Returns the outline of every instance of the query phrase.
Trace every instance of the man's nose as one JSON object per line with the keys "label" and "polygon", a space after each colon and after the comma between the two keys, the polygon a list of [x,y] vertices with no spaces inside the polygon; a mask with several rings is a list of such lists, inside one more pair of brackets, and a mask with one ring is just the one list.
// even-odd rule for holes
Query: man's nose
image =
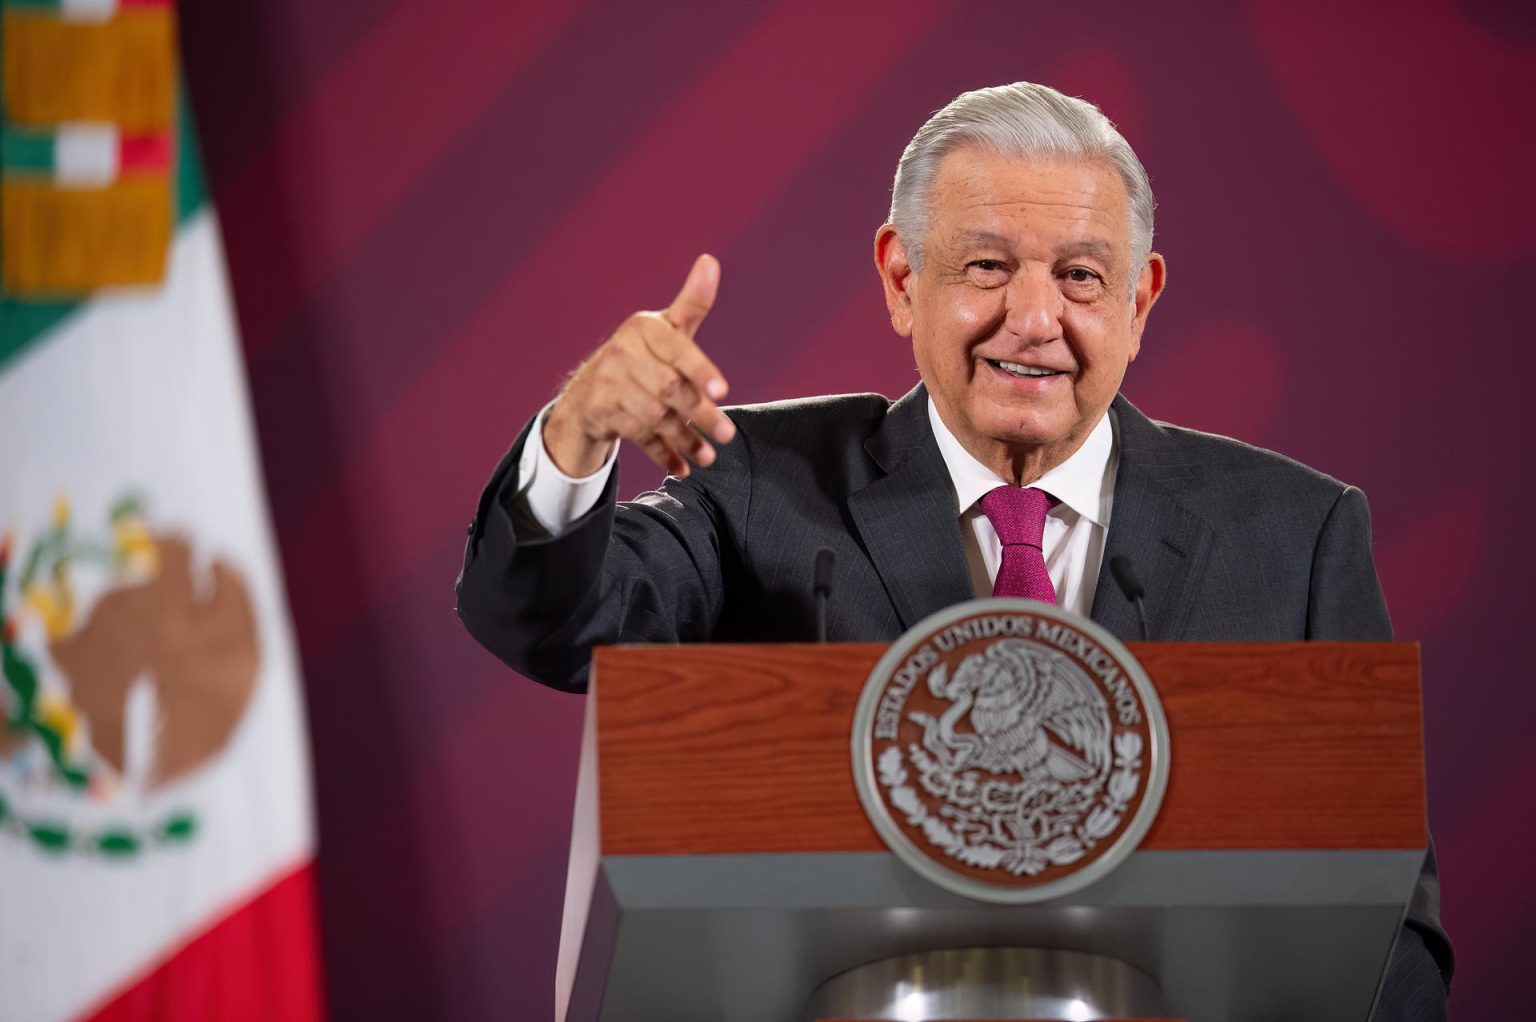
{"label": "man's nose", "polygon": [[1007,285],[1005,327],[1027,343],[1041,343],[1059,338],[1061,334],[1061,320],[1064,313],[1065,300],[1049,267],[1041,266],[1026,266],[1015,273]]}

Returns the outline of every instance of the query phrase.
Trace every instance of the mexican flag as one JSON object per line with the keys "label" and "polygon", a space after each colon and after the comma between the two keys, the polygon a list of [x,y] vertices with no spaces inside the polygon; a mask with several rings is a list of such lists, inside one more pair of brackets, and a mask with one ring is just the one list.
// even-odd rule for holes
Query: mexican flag
{"label": "mexican flag", "polygon": [[313,886],[314,838],[299,670],[267,511],[216,217],[207,199],[176,63],[174,12],[164,0],[0,0],[0,703],[0,1019],[305,1020],[323,1016]]}

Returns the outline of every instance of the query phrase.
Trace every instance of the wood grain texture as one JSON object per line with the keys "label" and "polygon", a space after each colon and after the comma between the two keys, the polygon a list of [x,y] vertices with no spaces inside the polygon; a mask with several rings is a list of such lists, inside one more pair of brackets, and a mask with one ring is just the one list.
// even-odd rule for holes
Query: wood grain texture
{"label": "wood grain texture", "polygon": [[[883,644],[608,647],[594,653],[593,698],[597,699],[603,854],[714,854],[803,851],[880,851],[884,848],[857,800],[851,769],[851,724],[862,686],[884,648]],[[1405,643],[1304,643],[1258,644],[1128,643],[1156,686],[1168,717],[1174,758],[1164,805],[1142,849],[1379,849],[1424,847],[1426,832],[1417,645]]]}

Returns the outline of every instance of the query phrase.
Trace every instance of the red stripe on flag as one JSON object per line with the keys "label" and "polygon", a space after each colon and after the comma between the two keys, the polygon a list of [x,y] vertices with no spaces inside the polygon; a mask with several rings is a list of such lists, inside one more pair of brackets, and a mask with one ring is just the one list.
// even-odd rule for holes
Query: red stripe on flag
{"label": "red stripe on flag", "polygon": [[182,946],[85,1019],[92,1022],[262,1022],[273,1019],[300,1022],[325,1018],[316,917],[313,863],[304,864]]}
{"label": "red stripe on flag", "polygon": [[171,137],[168,132],[154,134],[126,136],[120,139],[119,162],[120,174],[139,173],[150,173],[163,174],[168,173],[170,165]]}

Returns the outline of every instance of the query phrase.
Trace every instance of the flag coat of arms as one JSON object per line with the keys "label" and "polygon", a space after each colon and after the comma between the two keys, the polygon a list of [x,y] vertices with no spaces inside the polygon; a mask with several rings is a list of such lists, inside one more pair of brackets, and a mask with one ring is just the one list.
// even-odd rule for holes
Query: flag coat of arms
{"label": "flag coat of arms", "polygon": [[0,1019],[307,1019],[322,1015],[312,876],[314,838],[299,670],[263,489],[217,223],[203,185],[187,108],[178,95],[173,12],[164,0],[0,0],[4,67],[0,77],[0,630]]}

